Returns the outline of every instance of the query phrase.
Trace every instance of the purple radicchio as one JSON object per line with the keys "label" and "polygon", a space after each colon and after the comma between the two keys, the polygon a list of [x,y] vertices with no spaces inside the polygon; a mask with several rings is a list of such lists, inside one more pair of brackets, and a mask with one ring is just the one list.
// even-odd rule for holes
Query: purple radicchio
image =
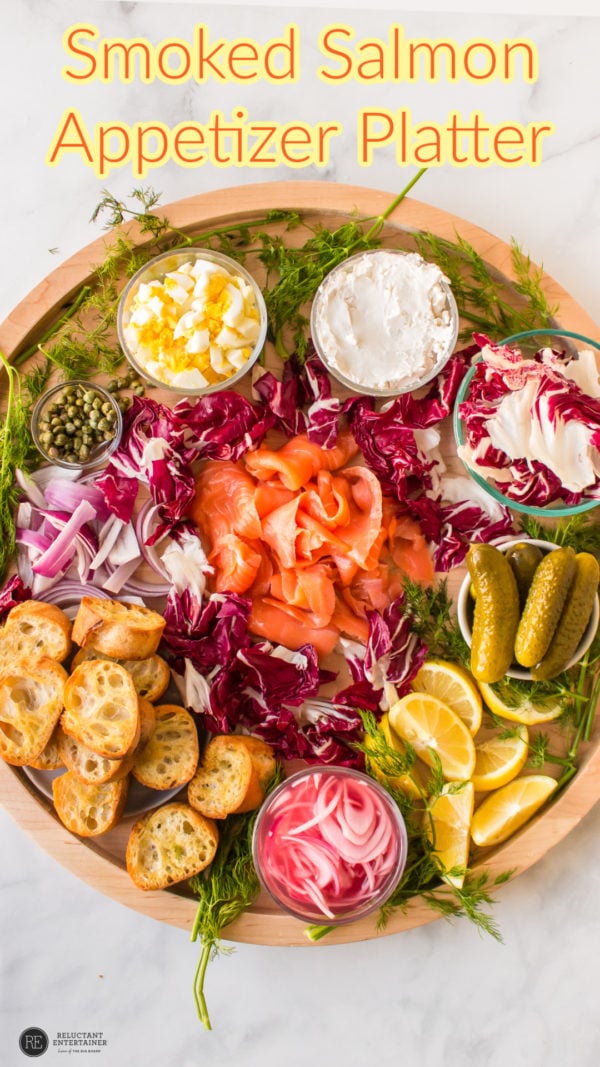
{"label": "purple radicchio", "polygon": [[327,371],[314,354],[314,349],[309,344],[309,355],[302,366],[293,356],[285,362],[281,381],[270,372],[265,372],[254,384],[253,389],[273,414],[276,426],[290,437],[306,433],[310,441],[324,448],[334,447],[337,440],[339,417],[342,407],[340,399],[332,396],[330,379]]}

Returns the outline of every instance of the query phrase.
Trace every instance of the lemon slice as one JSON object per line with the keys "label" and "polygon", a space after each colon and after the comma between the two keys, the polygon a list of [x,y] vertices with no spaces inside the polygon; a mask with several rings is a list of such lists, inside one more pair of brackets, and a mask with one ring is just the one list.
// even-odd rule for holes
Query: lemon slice
{"label": "lemon slice", "polygon": [[443,791],[433,801],[430,807],[431,822],[427,831],[428,835],[434,846],[433,854],[439,862],[444,880],[457,888],[462,887],[468,862],[470,842],[470,832],[474,801],[474,789],[472,783],[468,782],[457,792],[449,792],[449,786],[445,786]]}
{"label": "lemon slice", "polygon": [[476,791],[488,791],[504,786],[519,774],[526,762],[528,754],[528,729],[523,725],[518,732],[509,737],[496,735],[476,745],[476,762],[472,781]]}
{"label": "lemon slice", "polygon": [[521,703],[517,704],[504,702],[498,691],[486,683],[480,682],[478,685],[485,704],[495,714],[504,719],[530,726],[552,721],[560,716],[564,710],[564,705],[560,700],[552,698],[546,701],[531,701],[524,695]]}
{"label": "lemon slice", "polygon": [[427,693],[441,700],[462,719],[471,734],[474,735],[480,727],[482,718],[482,700],[481,695],[474,681],[468,673],[457,665],[443,661],[431,659],[425,662],[411,683],[414,690]]}
{"label": "lemon slice", "polygon": [[389,721],[392,729],[406,742],[411,744],[420,758],[431,767],[435,766],[435,753],[439,758],[446,780],[461,781],[470,779],[475,767],[475,749],[473,740],[463,721],[443,702],[437,698],[423,693],[412,692],[404,696],[389,710]]}
{"label": "lemon slice", "polygon": [[471,837],[478,846],[491,846],[507,840],[514,832],[525,824],[542,806],[557,786],[556,779],[543,775],[531,775],[517,778],[487,796],[475,812],[471,826]]}
{"label": "lemon slice", "polygon": [[[422,784],[417,767],[413,767],[410,774],[395,776],[391,774],[386,774],[382,767],[374,761],[369,761],[369,768],[371,774],[381,782],[401,791],[415,800],[422,795]],[[406,749],[398,736],[391,728],[388,715],[384,714],[378,724],[378,729],[383,735],[388,745],[402,756],[406,753]],[[366,749],[374,749],[375,745],[373,738],[366,734],[365,741]]]}

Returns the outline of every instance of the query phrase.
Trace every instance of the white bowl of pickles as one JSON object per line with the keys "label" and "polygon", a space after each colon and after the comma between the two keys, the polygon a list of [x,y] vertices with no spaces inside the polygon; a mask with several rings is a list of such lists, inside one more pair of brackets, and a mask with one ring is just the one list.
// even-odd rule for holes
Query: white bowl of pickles
{"label": "white bowl of pickles", "polygon": [[539,539],[519,538],[492,545],[472,544],[466,559],[468,571],[457,596],[457,616],[462,635],[471,649],[471,671],[478,681],[493,684],[505,676],[524,680],[545,681],[556,677],[582,659],[594,639],[600,618],[598,591],[600,568],[593,555]]}

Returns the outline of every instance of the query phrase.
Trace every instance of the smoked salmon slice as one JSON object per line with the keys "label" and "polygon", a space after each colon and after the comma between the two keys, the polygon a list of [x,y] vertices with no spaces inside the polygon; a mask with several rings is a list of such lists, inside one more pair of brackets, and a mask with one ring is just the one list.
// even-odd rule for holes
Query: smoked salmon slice
{"label": "smoked salmon slice", "polygon": [[253,599],[248,625],[249,631],[255,635],[281,644],[295,651],[306,644],[312,644],[320,657],[325,657],[332,652],[339,638],[339,630],[334,626],[316,627],[286,611],[283,605],[276,606],[260,597]]}
{"label": "smoked salmon slice", "polygon": [[261,520],[255,505],[255,483],[242,466],[231,461],[209,460],[204,464],[196,481],[195,495],[188,510],[191,517],[198,527],[211,541],[230,533],[250,539],[260,538],[262,533]]}
{"label": "smoked salmon slice", "polygon": [[205,539],[208,558],[215,571],[211,584],[217,591],[244,594],[252,601],[249,632],[294,650],[310,642],[322,657],[332,652],[341,634],[366,644],[369,632],[368,611],[383,611],[402,591],[404,574],[426,585],[433,580],[433,564],[427,544],[415,519],[402,514],[397,501],[382,494],[381,483],[370,469],[361,465],[346,466],[359,450],[351,433],[341,433],[334,449],[326,450],[310,442],[304,434],[291,439],[278,450],[259,448],[239,462],[208,460],[201,468],[189,513]]}
{"label": "smoked salmon slice", "polygon": [[337,445],[331,449],[324,449],[308,440],[307,435],[299,435],[293,438],[277,451],[261,448],[246,455],[245,462],[248,471],[260,481],[267,481],[278,475],[283,486],[295,492],[309,483],[317,474],[319,470],[335,470],[341,467],[358,452],[358,447],[351,433],[347,432],[338,435]]}

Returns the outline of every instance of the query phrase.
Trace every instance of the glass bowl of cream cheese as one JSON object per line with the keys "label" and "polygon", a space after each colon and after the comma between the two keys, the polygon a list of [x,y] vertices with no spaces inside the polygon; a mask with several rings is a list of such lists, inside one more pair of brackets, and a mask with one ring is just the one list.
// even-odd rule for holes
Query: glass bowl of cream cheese
{"label": "glass bowl of cream cheese", "polygon": [[146,264],[131,278],[120,298],[117,316],[119,342],[129,362],[140,375],[155,386],[186,395],[203,395],[232,386],[244,376],[257,359],[264,345],[267,328],[267,312],[260,287],[250,273],[233,259],[221,253],[207,249],[180,248],[157,256]]}
{"label": "glass bowl of cream cheese", "polygon": [[443,368],[454,351],[458,334],[459,318],[456,304],[449,282],[437,265],[422,258],[419,254],[396,249],[377,249],[362,252],[348,258],[330,272],[317,290],[311,312],[311,335],[317,353],[331,374],[348,388],[356,392],[377,396],[392,396],[413,391],[431,381]]}

